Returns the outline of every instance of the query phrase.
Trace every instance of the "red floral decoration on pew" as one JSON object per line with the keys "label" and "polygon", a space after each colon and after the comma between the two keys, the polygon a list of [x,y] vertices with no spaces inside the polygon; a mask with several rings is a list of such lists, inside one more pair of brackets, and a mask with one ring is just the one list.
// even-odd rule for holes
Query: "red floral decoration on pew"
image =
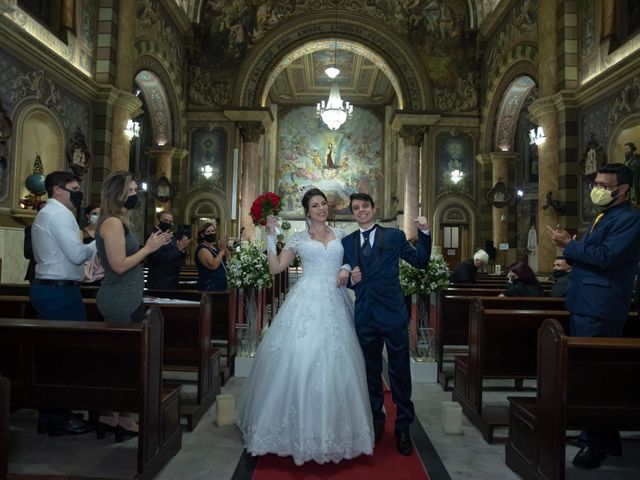
{"label": "red floral decoration on pew", "polygon": [[279,196],[272,192],[267,192],[256,198],[252,205],[250,214],[255,225],[266,225],[269,216],[277,216],[281,209],[281,200]]}

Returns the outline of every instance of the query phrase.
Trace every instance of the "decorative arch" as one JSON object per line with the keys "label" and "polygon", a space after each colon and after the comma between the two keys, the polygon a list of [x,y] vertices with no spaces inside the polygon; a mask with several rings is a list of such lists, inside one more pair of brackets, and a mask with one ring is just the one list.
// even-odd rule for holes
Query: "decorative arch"
{"label": "decorative arch", "polygon": [[16,105],[14,121],[16,134],[12,142],[14,146],[12,177],[13,181],[12,190],[13,208],[18,208],[19,199],[24,197],[28,192],[24,184],[26,177],[32,174],[35,155],[40,155],[43,165],[45,175],[56,170],[66,171],[64,152],[66,140],[63,126],[59,118],[49,109],[42,104],[31,101]]}
{"label": "decorative arch", "polygon": [[265,108],[270,76],[292,51],[296,51],[311,43],[324,41],[329,37],[336,38],[340,44],[357,45],[384,61],[391,72],[396,72],[404,110],[424,110],[433,108],[432,88],[421,62],[415,55],[411,46],[383,24],[367,17],[359,16],[353,12],[342,10],[338,12],[340,20],[336,30],[335,21],[322,12],[316,12],[300,16],[286,21],[280,26],[267,34],[260,44],[251,49],[238,74],[239,81],[235,85],[232,103],[240,107],[253,108]]}
{"label": "decorative arch", "polygon": [[143,91],[150,117],[153,131],[153,140],[154,146],[158,146],[173,145],[172,117],[166,90],[159,77],[149,70],[141,70],[135,77],[135,81],[139,88]]}
{"label": "decorative arch", "polygon": [[227,209],[227,202],[225,196],[220,192],[216,190],[209,190],[202,188],[191,192],[188,196],[186,200],[184,209],[183,223],[189,223],[198,210],[203,205],[207,205],[211,206],[213,211],[217,213],[220,219],[220,223],[221,231],[229,234],[230,230],[230,221]]}
{"label": "decorative arch", "polygon": [[174,65],[169,56],[157,43],[151,40],[145,39],[137,41],[135,46],[137,54],[135,70],[138,73],[145,70],[153,72],[159,79],[164,88],[169,102],[172,122],[172,134],[173,142],[172,146],[183,148],[187,140],[187,124],[186,103],[184,100],[184,93],[178,67]]}
{"label": "decorative arch", "polygon": [[534,81],[529,75],[524,75],[515,78],[509,85],[503,94],[498,111],[493,146],[494,144],[494,151],[514,151],[515,135],[519,114],[526,99],[529,94],[536,86]]}
{"label": "decorative arch", "polygon": [[538,74],[537,69],[537,49],[529,45],[521,45],[514,48],[498,62],[496,70],[489,76],[486,93],[481,111],[481,116],[484,120],[480,142],[480,152],[489,152],[494,150],[492,141],[495,135],[496,118],[499,105],[505,91],[515,78],[522,76],[529,76],[537,83]]}
{"label": "decorative arch", "polygon": [[607,146],[606,145],[607,158],[612,159],[624,159],[623,149],[624,143],[633,143],[640,149],[640,144],[638,140],[640,137],[640,112],[635,112],[619,120],[618,122],[614,127],[608,139]]}
{"label": "decorative arch", "polygon": [[[431,230],[434,244],[439,245],[443,245],[443,240],[440,233],[445,213],[451,209],[456,209],[462,212],[466,217],[466,222],[469,226],[469,236],[471,244],[469,247],[473,250],[476,240],[477,224],[476,205],[467,197],[455,195],[447,195],[436,202],[433,212],[432,224],[433,226]],[[464,255],[470,252],[460,252]]]}

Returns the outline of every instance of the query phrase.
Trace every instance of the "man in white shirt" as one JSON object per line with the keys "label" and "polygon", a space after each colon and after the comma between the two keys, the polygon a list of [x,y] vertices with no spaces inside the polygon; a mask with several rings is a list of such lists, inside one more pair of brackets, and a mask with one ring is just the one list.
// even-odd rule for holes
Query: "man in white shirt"
{"label": "man in white shirt", "polygon": [[86,245],[82,242],[79,227],[73,213],[74,208],[78,209],[82,202],[82,194],[77,176],[71,173],[57,171],[46,175],[45,184],[49,199],[37,215],[32,227],[32,245],[36,263],[36,277],[30,290],[31,302],[41,318],[49,320],[86,320],[86,313],[79,286],[84,276],[84,263],[96,254],[95,242]]}

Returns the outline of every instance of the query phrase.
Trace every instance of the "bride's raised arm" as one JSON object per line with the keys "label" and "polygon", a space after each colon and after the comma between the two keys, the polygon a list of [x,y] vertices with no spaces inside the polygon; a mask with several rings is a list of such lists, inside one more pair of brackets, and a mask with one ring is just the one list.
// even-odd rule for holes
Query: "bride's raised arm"
{"label": "bride's raised arm", "polygon": [[278,225],[277,217],[269,216],[266,226],[267,236],[267,255],[269,270],[272,275],[275,275],[285,270],[295,258],[296,251],[290,248],[284,247],[279,255],[277,252],[277,238],[275,230]]}

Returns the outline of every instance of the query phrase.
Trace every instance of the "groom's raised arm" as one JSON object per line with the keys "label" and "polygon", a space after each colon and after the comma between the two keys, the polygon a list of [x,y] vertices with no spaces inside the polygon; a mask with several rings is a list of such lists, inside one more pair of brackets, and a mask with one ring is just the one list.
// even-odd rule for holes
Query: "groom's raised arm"
{"label": "groom's raised arm", "polygon": [[432,242],[428,222],[425,217],[420,216],[415,220],[418,230],[418,241],[416,249],[405,239],[401,254],[401,258],[417,268],[423,269],[427,267],[430,258]]}

